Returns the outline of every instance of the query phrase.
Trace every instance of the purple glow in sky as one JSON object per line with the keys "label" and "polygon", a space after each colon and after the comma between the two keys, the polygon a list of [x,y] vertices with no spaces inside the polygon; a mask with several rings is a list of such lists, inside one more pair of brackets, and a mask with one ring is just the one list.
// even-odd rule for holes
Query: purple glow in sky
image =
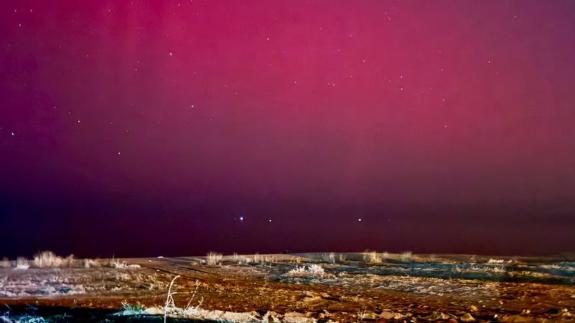
{"label": "purple glow in sky", "polygon": [[392,251],[538,254],[571,251],[575,245],[575,5],[574,1],[195,1],[23,1],[1,1],[0,10],[0,246],[5,255],[23,255],[46,249],[81,255],[191,255],[213,250],[225,252],[342,251],[371,249]]}

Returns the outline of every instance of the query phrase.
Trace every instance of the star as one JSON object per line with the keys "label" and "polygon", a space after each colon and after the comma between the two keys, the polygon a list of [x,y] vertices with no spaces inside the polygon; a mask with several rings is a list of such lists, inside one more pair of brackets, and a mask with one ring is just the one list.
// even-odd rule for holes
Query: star
{"label": "star", "polygon": [[13,132],[11,132],[11,136],[15,136],[15,133]]}
{"label": "star", "polygon": [[362,218],[358,218],[357,220],[358,222],[362,222],[364,220]]}
{"label": "star", "polygon": [[240,216],[239,219],[240,221],[244,221],[244,217],[242,216]]}

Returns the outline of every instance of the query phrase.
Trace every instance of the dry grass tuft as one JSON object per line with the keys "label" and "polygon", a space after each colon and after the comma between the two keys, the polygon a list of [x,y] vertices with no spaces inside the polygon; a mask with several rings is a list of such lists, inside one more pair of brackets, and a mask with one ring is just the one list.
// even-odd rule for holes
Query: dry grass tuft
{"label": "dry grass tuft", "polygon": [[20,270],[25,270],[29,269],[30,265],[28,260],[27,259],[22,257],[18,257],[16,261],[16,265],[15,269]]}
{"label": "dry grass tuft", "polygon": [[0,262],[0,268],[10,268],[12,266],[11,263],[8,258],[3,258]]}
{"label": "dry grass tuft", "polygon": [[141,268],[141,266],[136,264],[128,264],[127,262],[118,260],[119,259],[112,259],[109,264],[110,267],[117,269],[134,269]]}
{"label": "dry grass tuft", "polygon": [[412,261],[413,257],[413,256],[412,252],[408,251],[406,252],[401,253],[399,257],[401,261],[406,262]]}
{"label": "dry grass tuft", "polygon": [[73,254],[65,258],[60,257],[56,255],[50,251],[44,251],[35,255],[33,261],[34,266],[40,268],[53,268],[72,267],[74,264],[74,259]]}
{"label": "dry grass tuft", "polygon": [[295,268],[286,273],[287,276],[294,277],[322,277],[326,275],[326,273],[321,265],[315,264],[311,264],[313,265],[303,266],[298,266]]}
{"label": "dry grass tuft", "polygon": [[211,252],[210,251],[207,255],[206,260],[208,265],[215,266],[220,264],[223,258],[223,255],[219,253]]}
{"label": "dry grass tuft", "polygon": [[336,256],[334,252],[329,252],[331,253],[322,253],[321,255],[321,259],[324,263],[325,262],[332,264],[335,264],[336,262]]}
{"label": "dry grass tuft", "polygon": [[374,251],[366,251],[362,253],[362,254],[364,262],[370,264],[377,264],[382,263],[382,256],[376,252]]}

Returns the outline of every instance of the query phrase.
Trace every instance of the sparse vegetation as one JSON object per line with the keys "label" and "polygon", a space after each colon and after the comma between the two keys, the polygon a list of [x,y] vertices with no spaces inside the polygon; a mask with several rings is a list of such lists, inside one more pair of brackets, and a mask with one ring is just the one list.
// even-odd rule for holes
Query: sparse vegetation
{"label": "sparse vegetation", "polygon": [[85,268],[97,268],[102,266],[98,260],[90,259],[83,259],[84,267]]}
{"label": "sparse vegetation", "polygon": [[326,275],[326,273],[322,266],[317,264],[310,264],[312,265],[302,266],[298,266],[295,268],[286,273],[287,276],[296,277],[322,277]]}
{"label": "sparse vegetation", "polygon": [[[314,322],[332,319],[342,322],[352,322],[356,320],[404,320],[410,312],[375,311],[360,304],[376,304],[372,295],[383,295],[376,300],[382,300],[386,293],[401,292],[405,297],[425,295],[439,299],[455,293],[464,298],[497,299],[501,292],[500,281],[513,282],[554,282],[547,287],[557,291],[542,296],[536,300],[549,298],[550,302],[561,301],[564,294],[568,297],[572,283],[573,261],[534,263],[528,266],[507,267],[507,261],[489,261],[487,256],[472,264],[461,256],[443,257],[394,253],[381,253],[370,251],[362,253],[318,253],[271,255],[216,255],[216,263],[226,267],[207,267],[207,257],[167,258],[159,262],[156,258],[138,259],[75,259],[72,267],[67,267],[66,260],[51,253],[40,253],[30,260],[19,258],[20,269],[31,269],[15,271],[17,261],[5,259],[0,263],[11,269],[0,269],[0,297],[67,299],[73,295],[83,295],[80,305],[87,305],[93,295],[105,301],[106,306],[118,306],[117,299],[127,299],[117,315],[133,316],[133,318],[117,318],[110,321],[162,321],[162,317],[175,319],[246,322]],[[414,314],[414,318],[431,321],[464,318],[461,313],[469,312],[476,319],[482,316],[483,307],[475,306],[457,308],[452,312],[421,315]],[[318,307],[330,304],[335,298],[346,304],[345,312],[299,312],[306,303]],[[203,273],[202,282],[195,285],[180,264],[190,262],[189,269]],[[299,284],[298,288],[286,288],[277,293],[275,284]],[[571,312],[544,314],[549,318],[567,317]],[[249,305],[245,306],[244,288],[250,288]],[[293,299],[304,304],[295,311],[290,305]],[[182,277],[175,280],[170,268],[177,268]],[[385,262],[385,266],[369,265],[373,260]],[[130,270],[136,264],[142,264],[142,270]],[[347,257],[349,261],[340,266],[341,256]],[[400,261],[412,261],[418,265],[409,265]],[[163,299],[157,303],[159,293],[164,294]],[[522,316],[533,315],[523,310]],[[409,304],[416,304],[416,300],[409,299]],[[260,290],[257,294],[250,292],[256,288]],[[274,279],[274,284],[270,287],[269,279]],[[20,316],[13,318],[11,322],[17,322]],[[300,260],[300,265],[293,263]]]}
{"label": "sparse vegetation", "polygon": [[123,315],[144,315],[145,313],[145,308],[142,304],[136,303],[138,304],[131,304],[126,302],[122,302],[122,307],[123,311],[120,313]]}
{"label": "sparse vegetation", "polygon": [[322,253],[321,256],[322,261],[332,264],[335,264],[336,262],[336,257],[334,252],[329,252],[331,253]]}
{"label": "sparse vegetation", "polygon": [[408,262],[412,261],[413,256],[412,252],[408,251],[400,254],[400,260],[404,262]]}
{"label": "sparse vegetation", "polygon": [[277,262],[277,257],[274,255],[261,255],[256,253],[252,258],[247,257],[250,259],[250,263],[255,263],[264,265]]}
{"label": "sparse vegetation", "polygon": [[0,268],[9,268],[11,267],[11,263],[8,258],[3,258],[0,262]]}
{"label": "sparse vegetation", "polygon": [[127,262],[118,260],[119,259],[112,259],[110,262],[110,266],[117,269],[136,269],[141,267],[140,265],[134,264],[128,264]]}
{"label": "sparse vegetation", "polygon": [[34,256],[33,263],[35,267],[42,268],[51,268],[72,267],[74,264],[74,256],[70,255],[65,258],[60,257],[50,251],[42,251]]}
{"label": "sparse vegetation", "polygon": [[113,258],[109,259],[76,259],[72,254],[67,257],[61,257],[50,251],[43,251],[36,254],[32,260],[29,260],[23,257],[18,257],[14,263],[5,257],[0,262],[0,268],[8,268],[13,267],[16,269],[23,270],[31,268],[29,267],[38,268],[94,268],[107,267],[119,269],[131,269],[140,268],[140,265],[134,264],[129,264],[125,261]]}
{"label": "sparse vegetation", "polygon": [[207,255],[206,260],[207,264],[211,266],[215,266],[220,264],[223,258],[223,255],[219,253],[211,252],[210,251]]}
{"label": "sparse vegetation", "polygon": [[29,262],[26,258],[20,257],[18,257],[16,261],[16,265],[15,269],[20,270],[26,270],[30,268]]}
{"label": "sparse vegetation", "polygon": [[382,263],[382,256],[376,252],[374,251],[366,251],[362,253],[363,259],[364,262],[370,264],[378,264]]}

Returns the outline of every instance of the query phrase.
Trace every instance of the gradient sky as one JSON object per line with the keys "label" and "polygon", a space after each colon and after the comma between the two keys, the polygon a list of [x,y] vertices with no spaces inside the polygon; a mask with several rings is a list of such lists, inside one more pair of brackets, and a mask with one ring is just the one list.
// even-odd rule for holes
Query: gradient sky
{"label": "gradient sky", "polygon": [[19,0],[0,3],[0,255],[27,255],[45,249],[85,256],[199,255],[208,252],[360,251],[364,250],[512,254],[540,254],[575,251],[575,1],[377,1],[253,1],[131,1]]}

